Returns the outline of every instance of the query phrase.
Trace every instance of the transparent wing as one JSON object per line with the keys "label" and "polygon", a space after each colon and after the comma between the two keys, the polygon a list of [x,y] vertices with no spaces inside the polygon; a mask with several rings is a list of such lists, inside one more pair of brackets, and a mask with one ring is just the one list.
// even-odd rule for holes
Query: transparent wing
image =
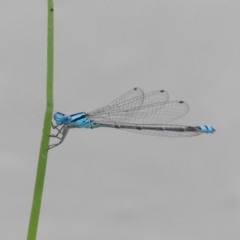
{"label": "transparent wing", "polygon": [[145,94],[144,93],[140,88],[133,88],[108,105],[104,107],[91,112],[88,114],[93,116],[95,115],[99,115],[100,113],[104,113],[112,111],[122,111],[139,107],[143,105],[152,104],[159,102],[164,102],[168,100],[169,96],[167,92],[163,90],[160,90],[152,92]]}
{"label": "transparent wing", "polygon": [[151,104],[146,104],[148,105],[143,104],[142,106],[130,109],[119,111],[117,109],[107,112],[103,112],[99,114],[94,115],[88,114],[90,120],[97,123],[101,122],[110,123],[116,123],[120,122],[122,123],[145,124],[160,124],[169,122],[177,119],[185,115],[189,110],[188,104],[182,101],[170,101],[166,102],[162,102]]}
{"label": "transparent wing", "polygon": [[168,101],[169,97],[169,94],[164,90],[158,90],[148,93],[147,92],[144,96],[144,102],[143,104],[144,106],[156,104],[161,102],[165,102]]}
{"label": "transparent wing", "polygon": [[126,117],[124,122],[139,124],[160,124],[170,122],[177,119],[182,117],[183,116],[189,111],[189,107],[188,104],[182,101],[168,101],[168,102],[145,105],[133,111]]}
{"label": "transparent wing", "polygon": [[134,88],[129,91],[125,94],[107,106],[89,113],[88,112],[88,117],[93,121],[104,121],[108,122],[123,121],[130,121],[131,118],[138,113],[138,117],[146,117],[146,113],[150,111],[150,106],[160,106],[157,108],[163,107],[162,103],[164,103],[168,100],[169,96],[167,92],[163,90],[154,91],[144,95],[142,90],[138,88]]}
{"label": "transparent wing", "polygon": [[123,109],[141,106],[143,104],[144,98],[144,93],[142,89],[135,87],[124,94],[112,102],[107,106],[105,107],[110,107],[111,109],[115,108],[120,109],[118,108]]}
{"label": "transparent wing", "polygon": [[117,99],[112,102],[108,105],[102,108],[96,110],[89,113],[89,115],[94,116],[98,115],[99,116],[102,114],[112,111],[115,109],[115,111],[122,111],[126,109],[127,108],[134,108],[138,107],[142,105],[144,100],[144,92],[139,88],[133,88],[121,96]]}

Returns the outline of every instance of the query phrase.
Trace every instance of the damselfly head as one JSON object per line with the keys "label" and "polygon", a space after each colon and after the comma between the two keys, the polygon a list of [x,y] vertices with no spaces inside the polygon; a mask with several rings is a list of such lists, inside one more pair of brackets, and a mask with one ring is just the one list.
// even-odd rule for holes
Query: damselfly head
{"label": "damselfly head", "polygon": [[59,112],[55,112],[53,116],[53,117],[57,124],[61,125],[62,124],[68,124],[70,123],[72,119],[71,116],[67,115],[64,114]]}

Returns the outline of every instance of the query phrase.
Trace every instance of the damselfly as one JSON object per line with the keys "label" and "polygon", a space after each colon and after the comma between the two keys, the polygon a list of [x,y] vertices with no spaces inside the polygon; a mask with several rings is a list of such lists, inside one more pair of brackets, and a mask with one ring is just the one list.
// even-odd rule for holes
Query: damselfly
{"label": "damselfly", "polygon": [[164,124],[177,119],[186,114],[189,110],[188,104],[183,101],[168,101],[169,96],[167,92],[163,90],[154,91],[146,94],[139,88],[133,88],[117,99],[108,105],[104,107],[88,113],[82,112],[68,115],[58,112],[54,113],[53,117],[56,122],[55,126],[52,122],[52,128],[57,130],[57,134],[50,134],[51,137],[60,139],[58,143],[49,145],[49,149],[56,147],[62,143],[68,133],[69,129],[76,128],[88,128],[92,129],[102,127],[115,128],[143,134],[167,137],[187,137],[196,136],[202,133],[212,133],[216,130],[210,126],[194,126],[196,127],[188,126]]}

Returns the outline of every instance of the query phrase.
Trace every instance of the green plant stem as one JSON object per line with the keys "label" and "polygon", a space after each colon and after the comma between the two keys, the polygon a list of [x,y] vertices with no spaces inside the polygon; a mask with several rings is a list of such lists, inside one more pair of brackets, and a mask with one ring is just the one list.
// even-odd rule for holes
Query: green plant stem
{"label": "green plant stem", "polygon": [[45,173],[46,169],[48,152],[49,138],[50,133],[51,129],[51,124],[53,109],[53,0],[48,0],[48,33],[47,42],[48,40],[47,47],[47,83],[46,96],[47,100],[45,113],[44,124],[42,133],[42,137],[39,155],[38,162],[35,184],[33,199],[31,212],[28,231],[27,240],[35,240],[36,238],[40,211],[42,195],[44,183]]}

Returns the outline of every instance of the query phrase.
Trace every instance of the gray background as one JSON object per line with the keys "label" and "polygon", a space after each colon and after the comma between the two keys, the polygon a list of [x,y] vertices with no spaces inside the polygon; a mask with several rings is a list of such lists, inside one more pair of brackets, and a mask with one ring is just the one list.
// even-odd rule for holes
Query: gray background
{"label": "gray background", "polygon": [[[83,1],[75,0],[68,1],[56,0],[55,5],[55,54],[54,87],[55,110],[67,113],[94,110],[107,104],[133,87],[140,87],[146,92],[161,89],[168,91],[172,100],[185,100],[191,107],[190,113],[175,123],[193,126],[206,124],[214,126],[218,132],[212,135],[205,134],[192,138],[158,138],[111,129],[81,130],[70,131],[63,145],[50,151],[48,161],[37,240],[55,239],[59,240],[92,239],[184,240],[240,240],[240,178],[239,121],[240,31],[239,1],[215,0],[154,1],[148,0]],[[26,239],[34,185],[45,104],[47,1],[2,1],[0,5],[0,22],[1,36],[0,40],[1,122],[0,155],[0,240]]]}

